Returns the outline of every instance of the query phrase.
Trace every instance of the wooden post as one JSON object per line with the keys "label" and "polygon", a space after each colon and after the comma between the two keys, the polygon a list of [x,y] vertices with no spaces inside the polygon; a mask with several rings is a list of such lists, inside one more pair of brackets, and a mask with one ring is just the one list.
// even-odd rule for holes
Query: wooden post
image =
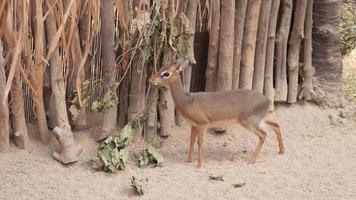
{"label": "wooden post", "polygon": [[211,25],[209,33],[209,43],[208,58],[208,62],[205,76],[206,78],[206,83],[205,90],[208,91],[215,91],[216,89],[216,75],[218,62],[219,44],[220,21],[220,0],[213,0],[215,1],[211,1],[212,12],[211,19]]}
{"label": "wooden post", "polygon": [[294,103],[297,101],[298,89],[298,79],[299,63],[299,59],[301,42],[304,36],[304,28],[305,16],[307,5],[307,0],[298,0],[296,4],[296,9],[294,15],[293,28],[291,34],[290,41],[290,45],[288,51],[288,73],[289,77],[288,92],[288,103]]}
{"label": "wooden post", "polygon": [[253,90],[254,90],[262,94],[263,92],[264,81],[265,71],[266,51],[267,43],[267,38],[268,28],[270,17],[270,12],[271,8],[272,0],[263,0],[261,6],[258,25],[257,40],[255,55],[255,61],[254,63],[255,67],[253,79]]}
{"label": "wooden post", "polygon": [[278,29],[276,45],[276,67],[275,94],[275,101],[287,101],[287,91],[288,93],[287,86],[287,56],[288,40],[291,22],[293,2],[292,0],[281,0],[281,5],[282,13],[280,19],[281,19],[280,24]]}
{"label": "wooden post", "polygon": [[244,29],[247,6],[248,0],[237,0],[236,3],[235,7],[235,11],[234,40],[234,51],[233,68],[232,85],[232,89],[234,90],[239,88],[240,68],[241,57],[242,45]]}
{"label": "wooden post", "polygon": [[313,9],[313,0],[309,0],[308,2],[305,23],[305,34],[303,56],[303,61],[304,65],[303,68],[303,72],[304,78],[300,94],[299,95],[299,99],[311,100],[314,93],[312,78],[315,73],[315,69],[312,65],[312,39]]}
{"label": "wooden post", "polygon": [[221,23],[220,38],[219,53],[219,57],[217,75],[216,90],[218,91],[231,90],[232,84],[233,61],[234,43],[234,31],[235,7],[235,1],[227,0],[221,0]]}
{"label": "wooden post", "polygon": [[242,46],[241,65],[240,80],[239,87],[246,89],[252,89],[253,80],[254,66],[255,50],[256,44],[256,40],[260,9],[261,4],[261,0],[250,0],[248,3],[244,33],[244,37]]}
{"label": "wooden post", "polygon": [[267,40],[266,61],[265,79],[264,86],[264,93],[269,99],[271,101],[270,110],[274,110],[274,96],[275,94],[273,84],[274,77],[273,79],[274,56],[276,33],[276,29],[278,17],[278,13],[281,0],[272,0],[271,15],[271,17],[269,23]]}
{"label": "wooden post", "polygon": [[[1,39],[0,41],[0,152],[7,152],[9,149],[9,113],[8,102],[7,97],[5,98],[5,91],[6,79],[4,66],[3,59],[3,47]],[[3,103],[3,101],[4,97],[5,99]]]}

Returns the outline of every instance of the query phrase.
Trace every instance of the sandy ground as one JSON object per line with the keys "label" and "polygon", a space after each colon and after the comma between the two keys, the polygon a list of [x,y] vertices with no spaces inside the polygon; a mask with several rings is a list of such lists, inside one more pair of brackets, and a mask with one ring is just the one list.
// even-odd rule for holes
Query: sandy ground
{"label": "sandy ground", "polygon": [[[278,155],[278,148],[276,139],[274,134],[268,136],[256,163],[252,165],[246,164],[257,143],[257,137],[237,126],[229,127],[226,134],[218,135],[211,132],[207,134],[204,146],[204,169],[200,170],[195,169],[196,163],[185,163],[188,147],[189,128],[187,126],[175,129],[170,138],[166,139],[160,153],[165,157],[166,162],[162,168],[138,169],[134,160],[130,161],[128,168],[115,174],[100,172],[91,169],[89,161],[95,150],[96,144],[89,140],[87,133],[77,133],[76,138],[85,147],[85,151],[80,162],[69,166],[64,166],[52,159],[50,153],[54,150],[54,145],[44,146],[32,139],[32,151],[29,153],[12,146],[10,152],[5,154],[0,154],[0,199],[163,199],[275,199],[356,199],[356,136],[355,121],[349,120],[341,120],[337,117],[332,117],[332,126],[329,115],[336,116],[338,111],[323,110],[311,105],[277,106],[277,111],[272,114],[271,118],[279,122],[283,129],[283,134],[286,151],[285,155]],[[149,180],[144,185],[145,193],[143,197],[136,196],[130,185],[130,176]],[[224,181],[215,181],[209,180],[208,175],[223,176]],[[238,188],[231,187],[235,183],[245,183],[244,187]]]}

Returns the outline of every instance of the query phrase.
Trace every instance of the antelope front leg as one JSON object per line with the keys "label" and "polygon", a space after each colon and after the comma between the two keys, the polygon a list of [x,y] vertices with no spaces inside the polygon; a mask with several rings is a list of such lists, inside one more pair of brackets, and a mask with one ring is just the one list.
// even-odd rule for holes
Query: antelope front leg
{"label": "antelope front leg", "polygon": [[202,147],[204,139],[204,137],[206,129],[205,127],[199,127],[198,130],[198,162],[197,169],[201,169],[202,167]]}
{"label": "antelope front leg", "polygon": [[194,148],[195,140],[196,142],[197,132],[196,127],[194,127],[192,126],[191,128],[190,143],[188,157],[187,162],[189,162],[189,163],[193,161],[193,156]]}

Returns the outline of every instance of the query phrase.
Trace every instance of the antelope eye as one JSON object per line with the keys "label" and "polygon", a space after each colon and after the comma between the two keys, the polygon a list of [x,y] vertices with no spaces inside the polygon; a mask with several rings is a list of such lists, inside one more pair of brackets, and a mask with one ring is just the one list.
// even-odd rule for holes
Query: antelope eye
{"label": "antelope eye", "polygon": [[162,79],[167,78],[171,76],[171,72],[167,71],[165,71],[161,73],[161,78],[164,78]]}

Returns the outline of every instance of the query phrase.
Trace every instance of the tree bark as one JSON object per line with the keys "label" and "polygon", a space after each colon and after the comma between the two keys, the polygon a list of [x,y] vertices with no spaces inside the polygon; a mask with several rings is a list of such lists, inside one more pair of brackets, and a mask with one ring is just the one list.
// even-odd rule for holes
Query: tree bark
{"label": "tree bark", "polygon": [[147,80],[147,70],[144,63],[142,62],[136,64],[132,66],[131,80],[130,89],[129,101],[128,114],[128,120],[129,122],[133,120],[138,117],[139,114],[142,113],[145,107],[146,82]]}
{"label": "tree bark", "polygon": [[157,103],[158,91],[156,88],[150,87],[148,91],[146,102],[148,103],[146,103],[148,118],[146,122],[145,129],[145,138],[148,143],[152,143],[153,142],[157,132]]}
{"label": "tree bark", "polygon": [[342,61],[339,38],[340,38],[339,26],[340,18],[340,10],[341,2],[333,0],[314,0],[314,12],[313,19],[314,23],[313,34],[313,65],[316,69],[316,78],[318,83],[316,86],[316,97],[313,99],[319,104],[333,107],[337,107],[341,105],[341,93],[340,95],[341,87]]}
{"label": "tree bark", "polygon": [[160,135],[165,137],[171,135],[172,129],[174,126],[175,122],[174,118],[175,114],[174,109],[174,104],[172,96],[170,93],[170,91],[165,89],[161,89],[160,92],[159,105],[158,105],[160,124]]}
{"label": "tree bark", "polygon": [[[64,78],[64,66],[60,63],[63,63],[59,54],[59,49],[56,49],[53,53],[51,59],[49,60],[50,64],[50,77],[52,89],[52,94],[54,99],[54,103],[56,112],[55,119],[57,127],[70,131],[71,129],[69,122],[66,103],[66,90]],[[49,8],[47,8],[48,15],[45,21],[45,26],[47,38],[50,41],[52,41],[58,29],[56,25],[55,16],[54,18],[54,13],[49,11]],[[51,4],[49,5],[54,5],[54,0],[50,0]]]}
{"label": "tree bark", "polygon": [[245,89],[252,89],[253,80],[254,66],[255,50],[256,44],[256,40],[260,9],[261,4],[261,0],[250,0],[248,3],[245,26],[243,43],[242,46],[241,65],[240,80],[239,87]]}
{"label": "tree bark", "polygon": [[287,81],[287,57],[288,39],[290,30],[292,13],[293,4],[293,0],[281,0],[281,7],[282,13],[280,17],[281,21],[278,29],[276,45],[276,64],[275,97],[275,101],[287,101],[287,91],[288,93],[287,86],[288,86]]}
{"label": "tree bark", "polygon": [[234,39],[234,51],[233,68],[232,85],[232,89],[235,90],[239,88],[240,69],[241,55],[243,37],[245,21],[248,0],[237,0],[236,3],[235,8],[236,12],[235,10]]}
{"label": "tree bark", "polygon": [[35,34],[35,66],[30,77],[30,81],[36,93],[33,95],[36,113],[37,121],[38,128],[41,142],[48,145],[49,140],[48,129],[44,104],[43,97],[43,87],[45,68],[45,64],[43,60],[44,50],[44,39],[43,10],[42,8],[43,4],[43,0],[37,0],[36,3],[36,20],[35,25],[36,23]]}
{"label": "tree bark", "polygon": [[275,48],[276,30],[278,18],[278,14],[280,3],[281,0],[272,0],[271,15],[271,17],[269,23],[267,41],[266,58],[266,62],[264,84],[264,93],[269,99],[271,103],[270,106],[270,111],[274,110],[274,95],[275,95],[273,83],[274,77],[273,79],[274,56]]}
{"label": "tree bark", "polygon": [[305,23],[305,34],[303,56],[303,78],[303,82],[300,94],[299,95],[299,99],[311,100],[313,95],[314,95],[314,91],[312,79],[315,73],[315,69],[312,64],[312,40],[313,10],[313,0],[309,0],[308,2]]}
{"label": "tree bark", "polygon": [[218,63],[219,63],[217,73],[217,78],[216,87],[217,91],[231,90],[232,84],[233,61],[234,43],[234,31],[235,7],[235,1],[227,0],[221,0],[221,23],[219,52]]}
{"label": "tree bark", "polygon": [[206,76],[206,83],[205,90],[208,91],[215,91],[216,89],[216,73],[218,64],[219,46],[220,21],[220,0],[213,0],[215,1],[211,1],[212,14],[211,15],[211,25],[209,33],[209,44],[208,57],[208,61],[206,73],[205,78]]}
{"label": "tree bark", "polygon": [[268,27],[270,18],[270,15],[272,0],[265,0],[263,1],[262,1],[259,18],[257,35],[257,39],[255,55],[255,59],[254,63],[255,67],[253,79],[253,90],[254,90],[262,94],[263,92],[265,69],[266,54],[267,40]]}
{"label": "tree bark", "polygon": [[22,149],[29,149],[29,141],[27,128],[26,123],[24,106],[24,102],[22,86],[20,71],[21,66],[17,66],[16,73],[13,81],[12,88],[10,92],[11,100],[10,99],[10,104],[12,120],[12,124],[14,132],[14,139],[16,146]]}
{"label": "tree bark", "polygon": [[1,40],[0,41],[0,152],[7,152],[9,149],[9,114],[8,101],[6,97],[5,102],[4,104],[3,101],[5,94],[5,87],[6,83],[5,68],[3,61],[4,61],[3,56],[3,46]]}
{"label": "tree bark", "polygon": [[[106,0],[102,1],[100,13],[101,19],[101,31],[102,53],[102,57],[103,75],[104,83],[109,90],[111,90],[112,94],[116,95],[116,87],[115,83],[116,73],[115,69],[116,69],[115,55],[114,46],[114,38],[115,26],[113,12],[114,4],[114,0]],[[103,131],[102,135],[98,139],[102,139],[110,135],[112,131],[116,128],[117,116],[117,103],[112,107],[104,110],[103,125],[102,124]]]}
{"label": "tree bark", "polygon": [[[192,71],[193,65],[197,62],[195,61],[194,48],[194,37],[195,35],[196,17],[198,0],[189,0],[186,7],[185,14],[186,15],[189,22],[190,38],[189,43],[188,58],[189,62],[188,66],[184,68],[183,75],[183,87],[185,92],[190,92],[191,88]],[[176,111],[175,114],[175,121],[178,126],[180,126],[184,120],[182,116]]]}
{"label": "tree bark", "polygon": [[288,88],[288,103],[294,103],[297,101],[298,89],[298,80],[299,66],[299,62],[300,50],[301,42],[304,36],[304,28],[305,16],[307,5],[307,0],[298,0],[296,4],[296,9],[294,15],[293,27],[290,38],[290,45],[288,51],[288,75],[289,79]]}
{"label": "tree bark", "polygon": [[183,83],[184,91],[189,93],[191,84],[192,68],[194,63],[195,65],[194,46],[194,39],[196,22],[197,4],[198,4],[197,0],[188,0],[186,9],[185,13],[189,22],[190,37],[188,54],[189,64],[188,66],[184,68],[183,77]]}

